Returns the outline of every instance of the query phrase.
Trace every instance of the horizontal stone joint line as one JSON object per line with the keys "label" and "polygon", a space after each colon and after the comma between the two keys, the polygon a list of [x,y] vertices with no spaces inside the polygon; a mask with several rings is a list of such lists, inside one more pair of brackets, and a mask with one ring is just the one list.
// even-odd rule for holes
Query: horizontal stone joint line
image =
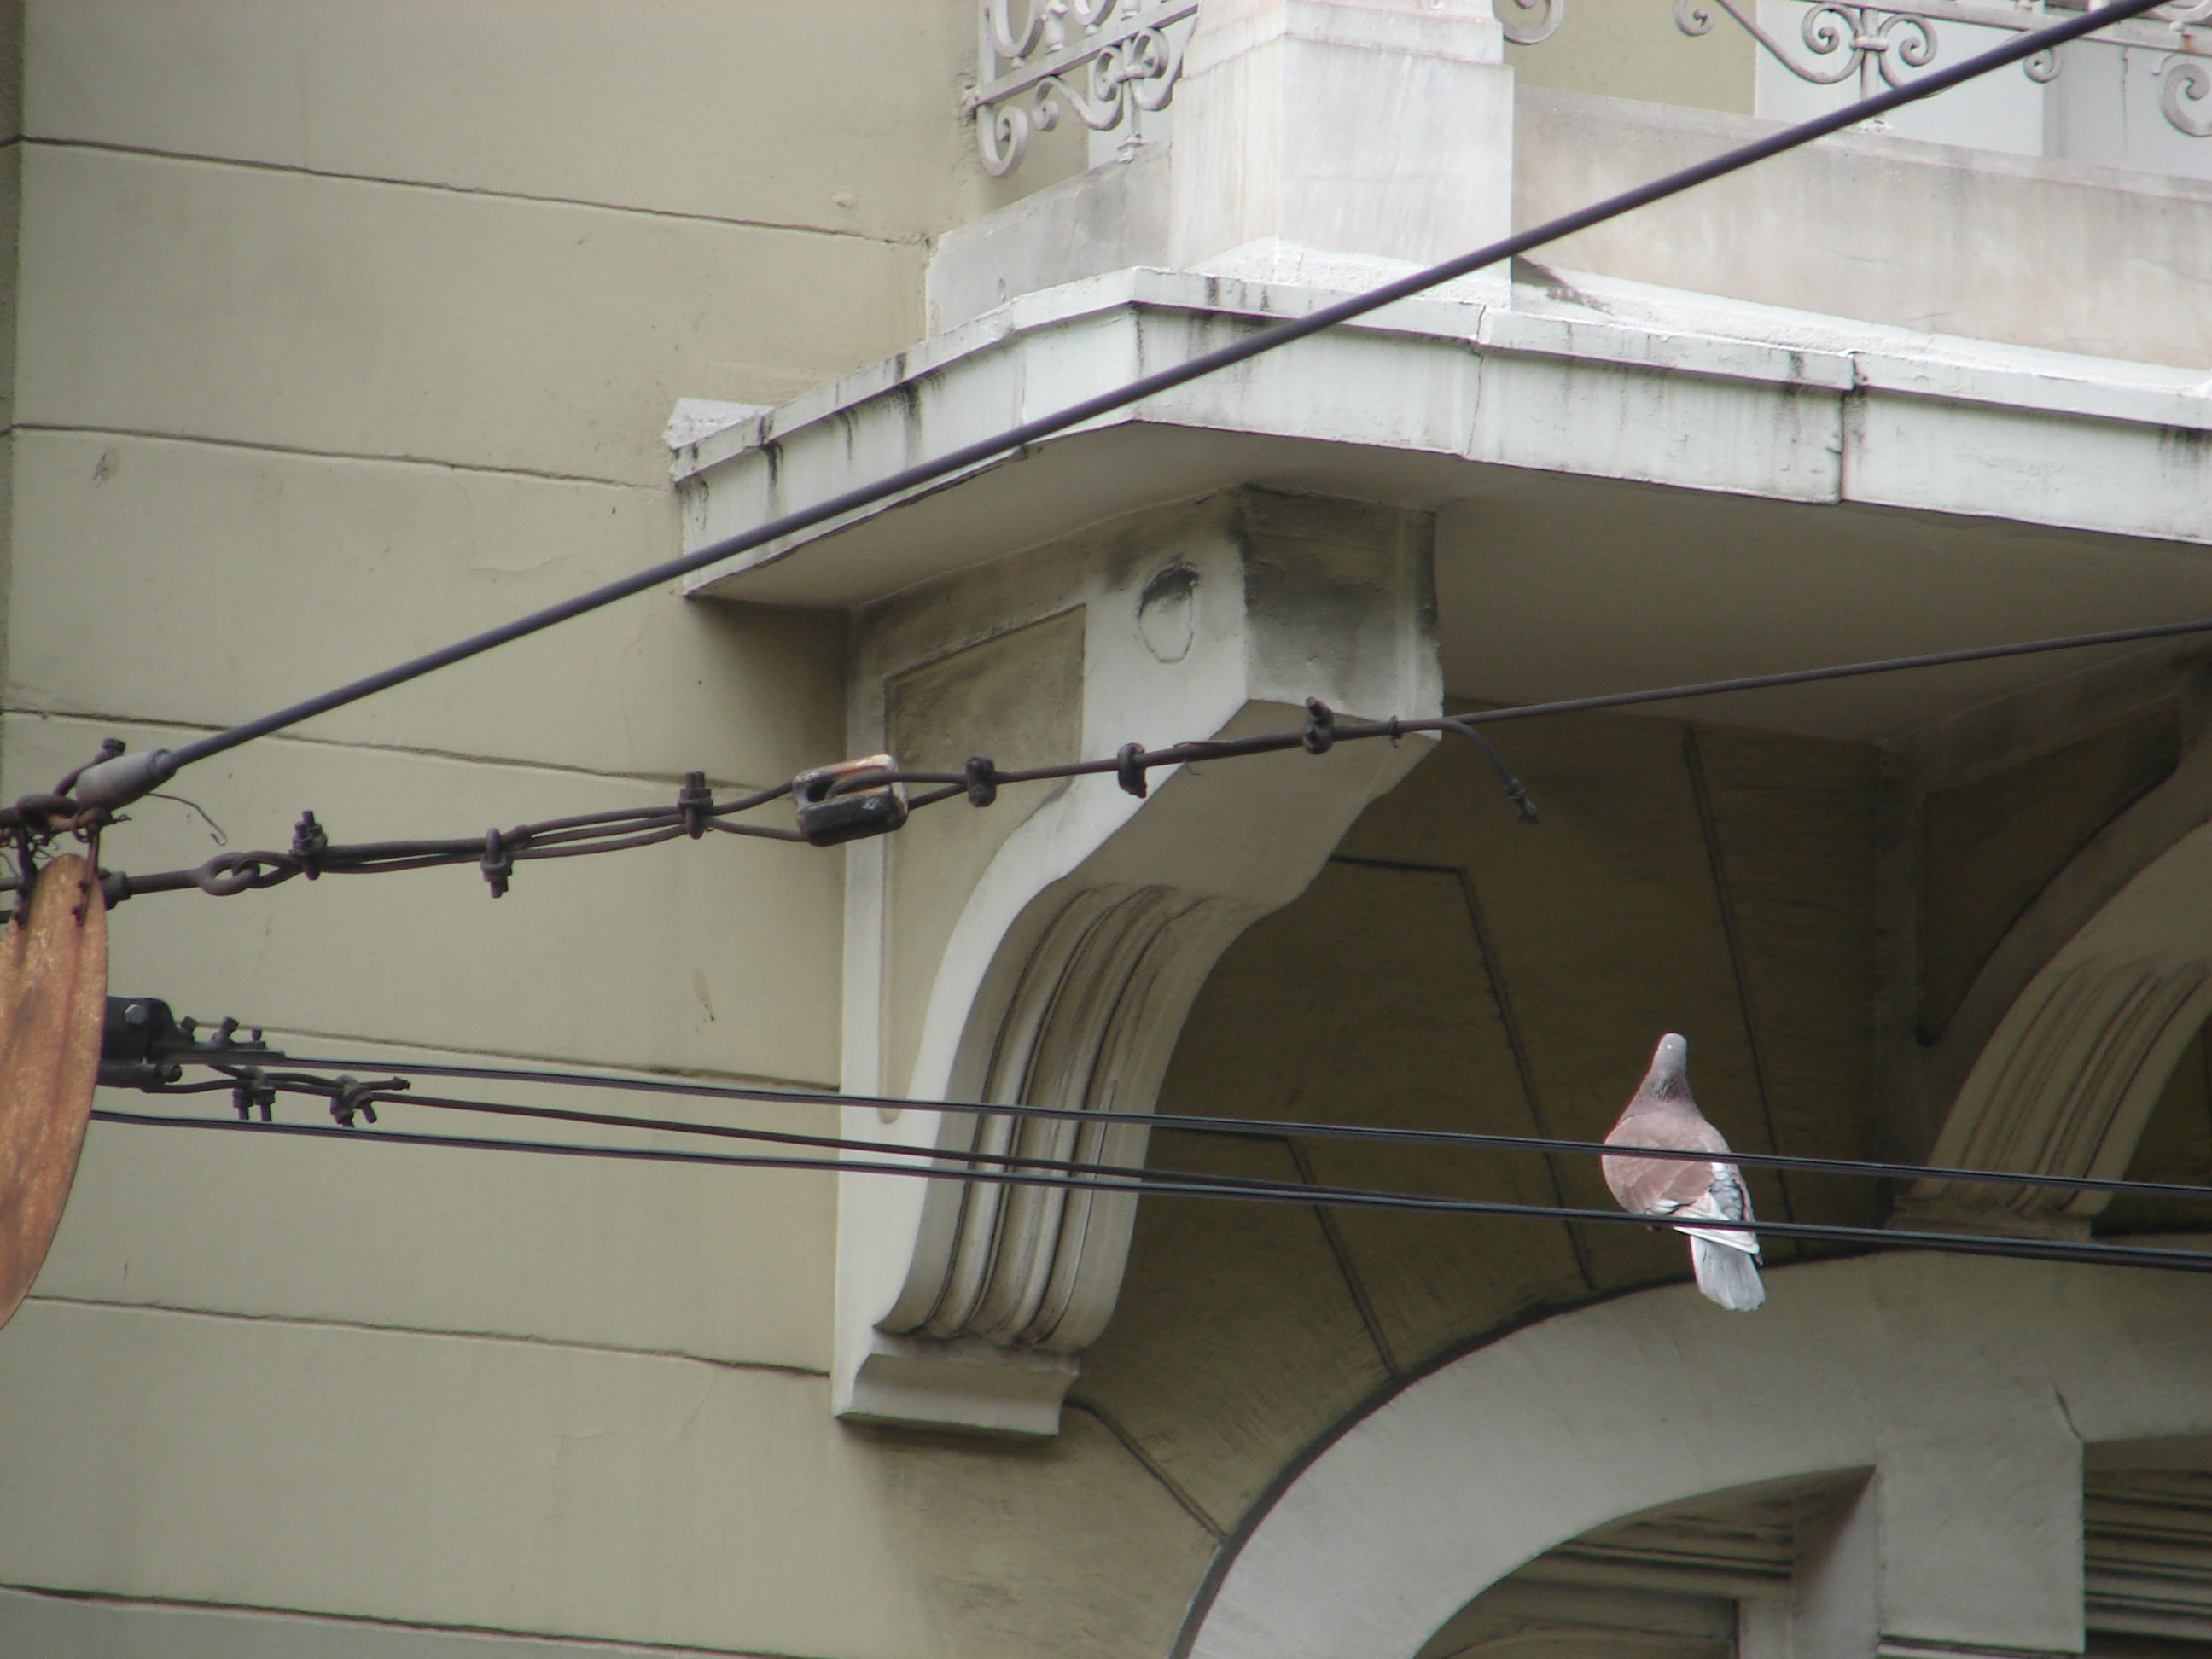
{"label": "horizontal stone joint line", "polygon": [[461,461],[399,453],[332,451],[249,439],[87,424],[18,421],[9,431],[192,445],[315,459],[432,468],[441,471],[617,489],[661,499],[665,490],[658,480],[649,483],[626,479]]}
{"label": "horizontal stone joint line", "polygon": [[817,235],[890,247],[923,246],[927,237],[885,237],[860,231],[780,221],[730,218],[716,215],[450,183],[439,180],[394,178],[314,167],[307,165],[170,150],[111,141],[61,138],[24,134],[20,141],[27,146],[130,156],[217,168],[266,173],[382,187],[589,210],[804,235]]}
{"label": "horizontal stone joint line", "polygon": [[105,1591],[0,1582],[0,1592],[105,1607],[194,1612],[250,1619],[292,1620],[329,1625],[410,1631],[431,1634],[493,1637],[538,1643],[548,1642],[604,1650],[612,1654],[635,1653],[672,1656],[677,1659],[702,1655],[712,1659],[819,1659],[823,1656],[751,1650],[672,1646],[612,1638],[495,1626],[449,1625],[261,1605],[136,1596]]}
{"label": "horizontal stone joint line", "polygon": [[727,1371],[759,1371],[810,1379],[827,1379],[826,1370],[775,1362],[721,1359],[672,1350],[638,1348],[508,1333],[392,1325],[290,1315],[265,1314],[35,1293],[25,1297],[26,1302],[188,1319],[201,1319],[238,1323],[396,1335],[436,1340],[456,1340],[548,1348],[578,1352],[672,1361]]}

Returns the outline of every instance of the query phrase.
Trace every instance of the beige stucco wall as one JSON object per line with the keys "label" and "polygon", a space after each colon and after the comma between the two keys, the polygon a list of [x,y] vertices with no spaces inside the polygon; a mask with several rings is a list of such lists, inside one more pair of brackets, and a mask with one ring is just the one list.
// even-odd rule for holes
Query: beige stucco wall
{"label": "beige stucco wall", "polygon": [[[283,1610],[291,1651],[379,1658],[441,1650],[368,1645],[386,1621],[734,1650],[873,1656],[1158,1655],[1218,1543],[1290,1460],[1373,1390],[1443,1350],[1533,1315],[1684,1272],[1678,1240],[1614,1230],[1571,1241],[1559,1228],[1155,1201],[1143,1209],[1122,1307],[1078,1381],[1060,1437],[1031,1448],[839,1426],[827,1409],[829,1191],[809,1179],[319,1144],[305,1148],[97,1127],[64,1232],[34,1300],[0,1339],[0,1492],[35,1498],[0,1506],[0,1585],[92,1590],[152,1604],[100,1626],[114,1642],[277,1638],[175,1604]],[[1654,1030],[1689,1030],[1701,1098],[1737,1144],[1832,1154],[1861,1150],[1870,1130],[1873,755],[1858,746],[1599,716],[1510,731],[1504,740],[1546,815],[1522,827],[1472,749],[1443,748],[1364,817],[1316,886],[1231,948],[1188,1027],[1162,1103],[1170,1109],[1513,1129],[1602,1130]],[[1599,1199],[1583,1167],[1317,1149],[1160,1135],[1155,1161],[1187,1167],[1583,1202]],[[1793,1188],[1795,1215],[1861,1220],[1860,1192]],[[0,1631],[58,1629],[55,1602],[0,1602]],[[681,912],[673,888],[638,897],[640,916]],[[789,1115],[700,1107],[699,1115],[788,1125]],[[393,1107],[395,1127],[449,1128],[429,1112]],[[361,938],[370,917],[326,919],[325,937]],[[774,884],[752,872],[730,890],[753,905]],[[349,981],[371,994],[400,975],[383,965]],[[619,1049],[613,1021],[578,1046]],[[520,885],[495,916],[532,915]],[[1759,1177],[1763,1212],[1784,1213],[1778,1188]],[[562,1100],[635,1109],[634,1097]]]}
{"label": "beige stucco wall", "polygon": [[[1376,1387],[1483,1331],[1682,1273],[1671,1238],[1159,1203],[1143,1211],[1126,1297],[1052,1443],[1021,1447],[843,1427],[828,1408],[834,1193],[826,1179],[99,1127],[37,1295],[0,1337],[0,1630],[127,1651],[444,1656],[472,1632],[870,1659],[1137,1658],[1163,1651],[1217,1541],[1297,1453]],[[0,149],[0,185],[21,178],[19,351],[11,364],[3,776],[9,793],[46,784],[107,737],[170,744],[668,555],[677,541],[659,427],[679,395],[774,403],[919,338],[930,240],[1064,171],[1073,135],[1038,146],[1013,182],[984,178],[957,106],[975,44],[969,0],[514,4],[511,0],[52,0],[27,9],[23,142]],[[1650,720],[1590,720],[1507,740],[1547,818],[1522,830],[1468,751],[1446,749],[1364,817],[1321,882],[1231,951],[1201,1000],[1166,1089],[1168,1107],[1586,1133],[1603,1129],[1658,1030],[1689,1030],[1701,1095],[1739,1145],[1847,1156],[1873,1138],[1874,757],[1870,750]],[[490,1055],[818,1085],[837,1080],[839,855],[720,839],[523,872],[495,904],[471,870],[132,901],[114,915],[114,987],[264,1023],[295,1051]],[[178,786],[240,846],[283,846],[303,807],[345,839],[442,833],[666,798],[690,767],[726,787],[772,783],[843,748],[846,631],[829,617],[683,601],[651,595],[193,770]],[[1322,1181],[1409,1179],[1536,1200],[1600,1201],[1588,1169],[1387,1159],[1160,1138],[1164,1160]],[[215,848],[191,810],[155,799],[107,841],[114,868],[197,863]],[[1870,1220],[1870,1198],[1796,1191],[1757,1182],[1765,1211]],[[741,1123],[827,1127],[764,1107],[696,1110]],[[579,1091],[561,1103],[639,1109],[635,1097]]]}
{"label": "beige stucco wall", "polygon": [[[0,148],[6,187],[22,177],[20,358],[13,367],[4,776],[9,794],[46,785],[108,737],[170,745],[663,557],[678,546],[660,429],[678,397],[781,400],[917,337],[929,237],[1054,176],[1050,143],[1013,184],[983,175],[956,101],[975,44],[967,4],[138,4],[74,1],[27,9],[23,142]],[[23,1432],[0,1452],[0,1584],[143,1600],[131,1625],[53,1624],[76,1603],[15,1597],[0,1620],[11,1641],[244,1644],[281,1627],[287,1652],[444,1651],[426,1627],[521,1631],[752,1651],[967,1654],[974,1612],[1013,1577],[1037,1588],[995,1640],[1021,1652],[1085,1604],[1127,1630],[1129,1582],[1172,1583],[1199,1534],[1135,1462],[1093,1425],[1020,1458],[854,1435],[826,1409],[833,1193],[828,1179],[95,1128],[65,1226],[33,1300],[0,1337],[0,1401]],[[820,1085],[837,1079],[839,855],[721,837],[620,858],[527,867],[496,904],[472,870],[293,887],[224,902],[185,894],[136,899],[114,915],[113,987],[270,1025],[290,1050],[509,1055]],[[772,782],[842,752],[844,632],[835,618],[683,601],[662,593],[198,768],[177,784],[240,846],[284,846],[303,807],[344,840],[479,832],[485,825],[664,799],[693,767],[726,789]],[[104,862],[126,871],[199,862],[216,848],[191,810],[153,799],[106,839]],[[572,1094],[557,1103],[638,1110],[636,1097]],[[1050,1559],[1006,1537],[1091,1541]],[[1173,1591],[1137,1618],[1164,1641]],[[397,1108],[386,1122],[453,1130],[425,1111]],[[764,1108],[720,1120],[821,1126]]]}

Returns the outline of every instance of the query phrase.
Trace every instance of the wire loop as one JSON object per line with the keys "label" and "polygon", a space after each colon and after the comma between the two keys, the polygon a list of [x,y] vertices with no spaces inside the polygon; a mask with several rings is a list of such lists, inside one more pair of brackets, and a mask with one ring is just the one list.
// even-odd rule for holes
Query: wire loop
{"label": "wire loop", "polygon": [[[302,872],[300,861],[288,854],[259,851],[219,853],[192,872],[195,884],[201,891],[221,897],[245,891],[277,885]],[[129,880],[125,878],[126,897]]]}

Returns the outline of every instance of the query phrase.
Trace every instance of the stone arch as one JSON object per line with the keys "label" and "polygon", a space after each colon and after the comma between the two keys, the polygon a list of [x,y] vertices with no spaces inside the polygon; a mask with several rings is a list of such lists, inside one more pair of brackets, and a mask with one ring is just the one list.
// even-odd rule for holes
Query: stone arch
{"label": "stone arch", "polygon": [[1223,1547],[1176,1644],[1180,1659],[1405,1659],[1473,1595],[1535,1556],[1607,1521],[1714,1492],[1832,1471],[1874,1470],[1825,1594],[1869,1638],[1856,1651],[2078,1651],[2082,1644],[2081,1474],[2084,1443],[2201,1435],[2212,1426],[2212,1400],[2202,1385],[2212,1352],[2212,1277],[1899,1253],[1794,1267],[1776,1274],[1769,1307],[1755,1318],[1729,1319],[1681,1286],[1638,1293],[1550,1318],[1462,1352],[1370,1403],[1316,1443]]}

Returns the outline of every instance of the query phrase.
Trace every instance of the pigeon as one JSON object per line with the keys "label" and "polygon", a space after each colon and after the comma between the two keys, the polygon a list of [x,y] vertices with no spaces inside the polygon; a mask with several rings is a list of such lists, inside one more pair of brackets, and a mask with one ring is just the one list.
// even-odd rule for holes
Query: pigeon
{"label": "pigeon", "polygon": [[[1731,1163],[1605,1156],[1600,1160],[1605,1182],[1620,1204],[1633,1214],[1667,1218],[1688,1238],[1696,1282],[1703,1294],[1725,1310],[1744,1312],[1759,1308],[1765,1299],[1756,1237],[1746,1229],[1703,1229],[1681,1224],[1692,1218],[1748,1222],[1753,1219],[1752,1204],[1740,1170]],[[1686,1041],[1669,1032],[1657,1043],[1649,1072],[1605,1141],[1609,1146],[1644,1146],[1725,1154],[1730,1150],[1722,1134],[1701,1115],[1692,1097],[1686,1074]]]}

